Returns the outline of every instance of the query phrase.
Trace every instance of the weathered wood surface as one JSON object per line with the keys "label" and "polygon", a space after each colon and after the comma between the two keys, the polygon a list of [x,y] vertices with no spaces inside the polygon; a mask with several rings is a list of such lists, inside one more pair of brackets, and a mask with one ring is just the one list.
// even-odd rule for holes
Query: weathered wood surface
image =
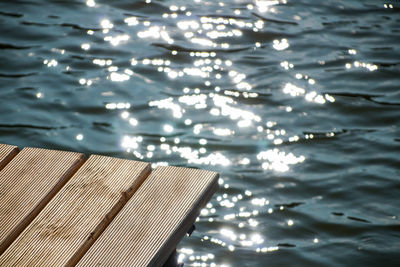
{"label": "weathered wood surface", "polygon": [[78,153],[32,148],[26,148],[19,152],[18,147],[0,144],[0,266],[98,266],[161,266],[166,260],[195,221],[201,208],[207,203],[218,187],[218,174],[208,171],[176,167],[159,167],[151,173],[150,163],[99,156],[92,156],[85,162],[85,156]]}
{"label": "weathered wood surface", "polygon": [[5,165],[17,154],[19,150],[18,147],[4,144],[0,144],[0,170],[2,170]]}
{"label": "weathered wood surface", "polygon": [[28,225],[82,164],[84,160],[84,155],[77,153],[34,148],[25,148],[15,156],[0,172],[0,255],[23,230]]}
{"label": "weathered wood surface", "polygon": [[158,167],[145,181],[118,215],[78,263],[77,266],[161,266],[165,261],[195,221],[201,207],[207,203],[218,187],[218,174],[214,172],[176,167]]}
{"label": "weathered wood surface", "polygon": [[[109,223],[115,215],[132,195],[151,171],[150,163],[119,159],[102,156],[91,156],[77,172],[65,185],[32,222],[0,257],[0,266],[70,266],[75,264],[83,255]],[[33,167],[37,173],[41,171]]]}

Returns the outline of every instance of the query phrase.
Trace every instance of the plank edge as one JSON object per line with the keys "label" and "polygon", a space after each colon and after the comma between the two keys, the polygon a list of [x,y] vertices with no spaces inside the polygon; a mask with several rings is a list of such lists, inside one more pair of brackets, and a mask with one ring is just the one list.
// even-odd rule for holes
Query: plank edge
{"label": "plank edge", "polygon": [[195,223],[196,219],[199,215],[201,210],[211,199],[219,187],[218,181],[219,177],[219,173],[215,173],[215,175],[212,181],[203,192],[203,193],[193,205],[188,214],[175,229],[171,233],[166,241],[153,257],[148,266],[163,266],[163,265],[176,248],[179,243],[184,237],[187,233],[191,226]]}
{"label": "plank edge", "polygon": [[75,163],[71,165],[65,173],[59,180],[55,185],[44,197],[32,210],[25,218],[20,221],[17,225],[11,232],[3,241],[0,245],[0,257],[7,249],[17,238],[25,229],[36,217],[42,210],[68,181],[77,171],[83,164],[86,160],[85,154],[77,153],[79,156],[75,162]]}
{"label": "plank edge", "polygon": [[20,149],[16,146],[14,146],[14,147],[10,152],[4,159],[5,160],[0,161],[0,172],[17,154],[19,153]]}
{"label": "plank edge", "polygon": [[83,244],[77,250],[74,254],[68,261],[65,265],[65,267],[75,266],[81,259],[95,242],[106,229],[138,189],[149,176],[152,170],[151,168],[151,164],[149,162],[139,175],[135,183],[130,186],[125,192],[121,192],[121,196],[118,201],[104,217],[97,227],[93,230]]}

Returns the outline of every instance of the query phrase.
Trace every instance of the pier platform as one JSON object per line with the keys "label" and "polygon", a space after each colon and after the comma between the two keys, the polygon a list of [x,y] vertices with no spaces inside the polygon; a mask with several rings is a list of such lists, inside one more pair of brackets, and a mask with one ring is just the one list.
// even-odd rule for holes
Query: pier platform
{"label": "pier platform", "polygon": [[218,173],[204,170],[170,166],[161,166],[152,170],[150,163],[98,155],[92,155],[87,158],[81,153],[26,147],[21,150],[15,146],[0,144],[0,266],[163,266],[175,249],[180,241],[192,227],[202,207],[207,203],[218,188]]}

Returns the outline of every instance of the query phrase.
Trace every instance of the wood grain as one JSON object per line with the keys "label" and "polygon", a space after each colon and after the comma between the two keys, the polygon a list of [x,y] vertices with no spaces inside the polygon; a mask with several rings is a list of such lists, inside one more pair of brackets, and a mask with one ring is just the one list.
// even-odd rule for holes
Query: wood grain
{"label": "wood grain", "polygon": [[176,167],[158,167],[146,180],[109,226],[78,263],[77,266],[161,266],[172,252],[194,222],[202,206],[206,204],[218,188],[218,174],[214,172]]}
{"label": "wood grain", "polygon": [[0,144],[0,170],[2,170],[6,164],[8,164],[11,160],[19,151],[18,147],[10,145],[2,144]]}
{"label": "wood grain", "polygon": [[3,169],[0,174],[0,256],[4,251],[43,208],[81,165],[84,160],[84,155],[77,153],[34,148],[23,148]]}
{"label": "wood grain", "polygon": [[151,170],[149,163],[92,155],[78,171],[7,250],[0,258],[0,266],[73,266],[87,250],[148,175]]}

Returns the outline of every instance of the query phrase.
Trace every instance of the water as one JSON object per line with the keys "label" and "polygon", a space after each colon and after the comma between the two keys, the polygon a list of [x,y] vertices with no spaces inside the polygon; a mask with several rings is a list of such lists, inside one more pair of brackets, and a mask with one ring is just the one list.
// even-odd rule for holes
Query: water
{"label": "water", "polygon": [[221,172],[220,189],[202,212],[193,235],[179,245],[180,259],[188,266],[300,266],[343,266],[371,265],[398,266],[400,262],[400,162],[399,158],[400,140],[399,122],[400,110],[400,28],[399,3],[395,1],[213,1],[0,1],[0,139],[1,143],[78,151],[148,161],[158,165],[167,164],[202,168]]}

